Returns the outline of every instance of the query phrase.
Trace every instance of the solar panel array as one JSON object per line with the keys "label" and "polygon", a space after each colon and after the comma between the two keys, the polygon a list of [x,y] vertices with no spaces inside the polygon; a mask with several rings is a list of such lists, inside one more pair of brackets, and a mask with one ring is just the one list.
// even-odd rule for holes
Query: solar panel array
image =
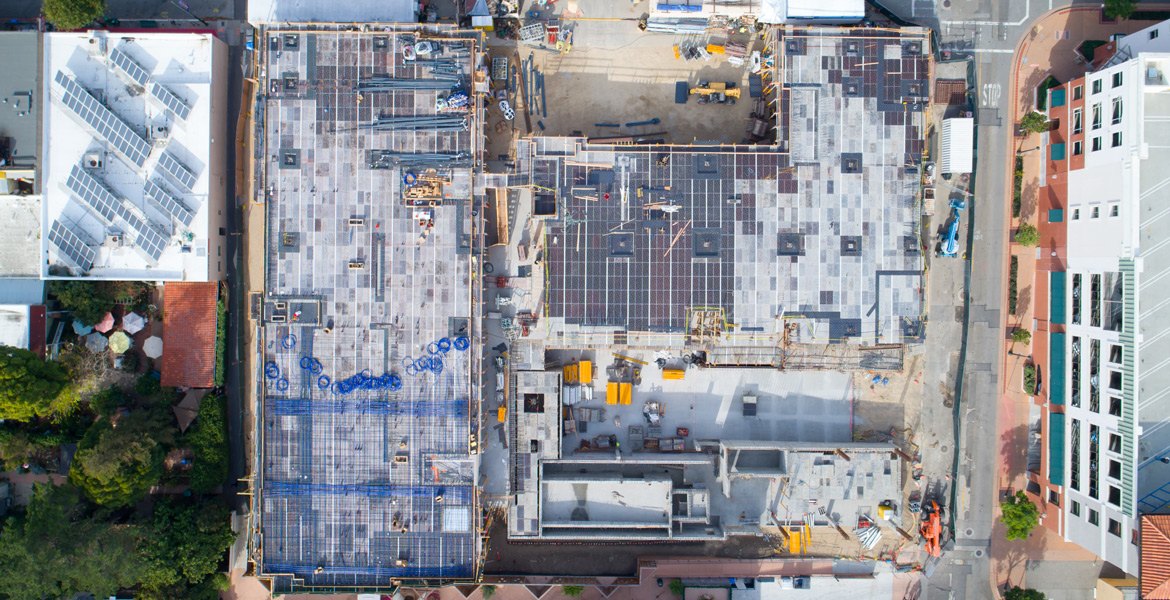
{"label": "solar panel array", "polygon": [[197,179],[195,175],[168,152],[163,152],[159,159],[158,166],[184,188],[190,192],[193,188]]}
{"label": "solar panel array", "polygon": [[148,72],[122,50],[121,47],[115,47],[110,54],[110,58],[116,67],[122,71],[134,81],[137,85],[145,87],[149,77]]}
{"label": "solar panel array", "polygon": [[149,180],[145,182],[144,191],[146,197],[150,199],[160,206],[162,210],[184,226],[189,226],[195,215],[189,209],[170,194],[153,180]]}
{"label": "solar panel array", "polygon": [[54,244],[62,255],[76,266],[84,271],[88,271],[91,267],[96,253],[95,249],[85,242],[75,233],[71,229],[67,228],[59,221],[54,221],[50,228],[48,236],[49,241]]}
{"label": "solar panel array", "polygon": [[151,85],[150,93],[180,119],[185,121],[189,115],[191,110],[190,106],[176,95],[168,88],[156,82]]}
{"label": "solar panel array", "polygon": [[116,197],[80,166],[74,166],[66,182],[68,189],[94,210],[110,225],[116,225],[120,219],[135,233],[134,245],[154,262],[158,260],[170,240],[151,227],[129,209],[121,200]]}
{"label": "solar panel array", "polygon": [[63,103],[85,123],[91,127],[133,165],[139,168],[143,167],[150,152],[151,144],[132,130],[127,124],[94,98],[89,92],[76,81],[59,70],[54,79],[64,90]]}

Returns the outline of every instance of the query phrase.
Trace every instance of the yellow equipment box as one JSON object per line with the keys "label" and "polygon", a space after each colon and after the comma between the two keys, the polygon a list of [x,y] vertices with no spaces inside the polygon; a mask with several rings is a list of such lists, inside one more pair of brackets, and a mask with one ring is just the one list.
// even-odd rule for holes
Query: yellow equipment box
{"label": "yellow equipment box", "polygon": [[574,384],[579,382],[579,368],[577,364],[573,363],[574,364],[564,365],[563,370],[564,382],[568,384]]}
{"label": "yellow equipment box", "polygon": [[630,405],[632,400],[632,383],[620,383],[620,405]]}
{"label": "yellow equipment box", "polygon": [[588,384],[592,383],[593,375],[592,365],[591,361],[584,361],[584,360],[579,363],[578,381],[583,384]]}
{"label": "yellow equipment box", "polygon": [[674,380],[680,380],[684,379],[684,371],[677,369],[664,369],[662,373],[663,375],[663,379]]}
{"label": "yellow equipment box", "polygon": [[619,403],[619,384],[615,382],[607,382],[606,403],[609,405],[615,405]]}
{"label": "yellow equipment box", "polygon": [[504,406],[499,407],[497,417],[500,423],[506,422],[506,407]]}

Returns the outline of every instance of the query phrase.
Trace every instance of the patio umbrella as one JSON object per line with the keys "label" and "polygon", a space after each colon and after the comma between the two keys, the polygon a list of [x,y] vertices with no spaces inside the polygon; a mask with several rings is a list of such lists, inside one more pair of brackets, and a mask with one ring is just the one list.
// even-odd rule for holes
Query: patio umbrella
{"label": "patio umbrella", "polygon": [[118,331],[109,336],[109,344],[110,348],[114,353],[119,354],[123,353],[131,347],[131,338],[124,332]]}
{"label": "patio umbrella", "polygon": [[85,345],[91,352],[98,353],[105,351],[109,344],[108,338],[99,333],[95,332],[85,336]]}
{"label": "patio umbrella", "polygon": [[72,324],[72,328],[77,335],[82,336],[89,334],[93,331],[93,327],[84,325],[78,320],[74,320]]}
{"label": "patio umbrella", "polygon": [[122,329],[132,335],[137,333],[142,330],[145,326],[147,319],[139,314],[132,312],[125,315],[122,320]]}
{"label": "patio umbrella", "polygon": [[146,356],[153,359],[157,359],[161,357],[163,353],[163,340],[157,336],[151,336],[144,341],[143,350]]}
{"label": "patio umbrella", "polygon": [[108,332],[114,327],[114,318],[112,313],[107,312],[105,316],[94,328],[96,331],[104,333]]}

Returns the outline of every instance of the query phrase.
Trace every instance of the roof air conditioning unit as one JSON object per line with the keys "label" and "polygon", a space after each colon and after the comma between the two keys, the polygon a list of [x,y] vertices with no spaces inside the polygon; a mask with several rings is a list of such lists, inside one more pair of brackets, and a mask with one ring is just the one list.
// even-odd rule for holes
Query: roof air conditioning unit
{"label": "roof air conditioning unit", "polygon": [[124,240],[124,236],[120,233],[110,233],[106,237],[105,245],[116,248],[122,247]]}
{"label": "roof air conditioning unit", "polygon": [[103,168],[104,164],[102,154],[98,152],[91,152],[83,155],[83,164],[84,168],[94,170]]}

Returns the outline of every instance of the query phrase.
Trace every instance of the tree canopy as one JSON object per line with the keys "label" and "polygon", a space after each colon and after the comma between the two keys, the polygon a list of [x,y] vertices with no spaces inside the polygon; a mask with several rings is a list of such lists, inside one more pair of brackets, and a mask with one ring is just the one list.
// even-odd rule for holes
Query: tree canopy
{"label": "tree canopy", "polygon": [[1025,540],[1033,528],[1039,524],[1039,512],[1036,506],[1027,497],[1024,492],[1018,491],[1015,495],[1001,503],[1002,514],[999,520],[1007,527],[1006,540]]}
{"label": "tree canopy", "polygon": [[1136,8],[1136,0],[1105,0],[1104,5],[1104,13],[1107,18],[1116,19],[1127,19],[1132,16]]}
{"label": "tree canopy", "polygon": [[1042,133],[1048,130],[1050,127],[1049,121],[1045,115],[1035,111],[1033,111],[1026,114],[1021,120],[1020,124],[1023,131],[1030,133]]}
{"label": "tree canopy", "polygon": [[1040,236],[1037,228],[1029,223],[1024,222],[1018,226],[1015,236],[1015,242],[1023,246],[1035,246],[1039,241]]}
{"label": "tree canopy", "polygon": [[139,410],[119,420],[115,426],[108,420],[101,420],[94,424],[80,443],[69,473],[69,481],[81,489],[86,496],[97,504],[109,507],[126,506],[139,500],[161,477],[164,454],[164,445],[173,441],[174,431],[165,412]]}
{"label": "tree canopy", "polygon": [[131,526],[112,524],[93,517],[79,501],[77,490],[69,486],[54,487],[47,484],[37,484],[34,497],[23,517],[10,517],[0,536],[0,595],[10,600],[41,600],[45,598],[71,597],[80,590],[89,591],[99,598],[110,597],[119,589],[135,585],[144,571],[144,564],[137,552],[138,532]]}
{"label": "tree canopy", "polygon": [[190,500],[168,500],[157,504],[142,548],[148,568],[142,581],[148,597],[164,597],[191,598],[190,589],[202,587],[215,588],[207,579],[214,574],[224,553],[233,543],[235,536],[230,526],[228,509],[217,502],[194,502]]}
{"label": "tree canopy", "polygon": [[186,440],[194,456],[194,463],[190,471],[190,485],[193,492],[203,494],[210,493],[227,479],[229,454],[226,424],[226,398],[221,395],[207,395],[201,401],[197,418]]}
{"label": "tree canopy", "polygon": [[75,30],[87,26],[103,14],[106,10],[106,6],[103,0],[44,0],[42,10],[45,17],[57,30]]}
{"label": "tree canopy", "polygon": [[1011,337],[1012,341],[1018,343],[1029,343],[1032,336],[1030,331],[1026,329],[1018,328],[1014,330],[1013,329]]}
{"label": "tree canopy", "polygon": [[36,417],[50,415],[53,403],[62,393],[68,393],[67,374],[60,364],[43,360],[28,350],[4,346],[0,346],[0,419],[9,419],[19,421],[27,421]]}
{"label": "tree canopy", "polygon": [[117,301],[135,300],[150,288],[142,282],[105,281],[84,281],[60,280],[50,282],[50,292],[61,304],[67,310],[84,325],[93,325],[101,321]]}

